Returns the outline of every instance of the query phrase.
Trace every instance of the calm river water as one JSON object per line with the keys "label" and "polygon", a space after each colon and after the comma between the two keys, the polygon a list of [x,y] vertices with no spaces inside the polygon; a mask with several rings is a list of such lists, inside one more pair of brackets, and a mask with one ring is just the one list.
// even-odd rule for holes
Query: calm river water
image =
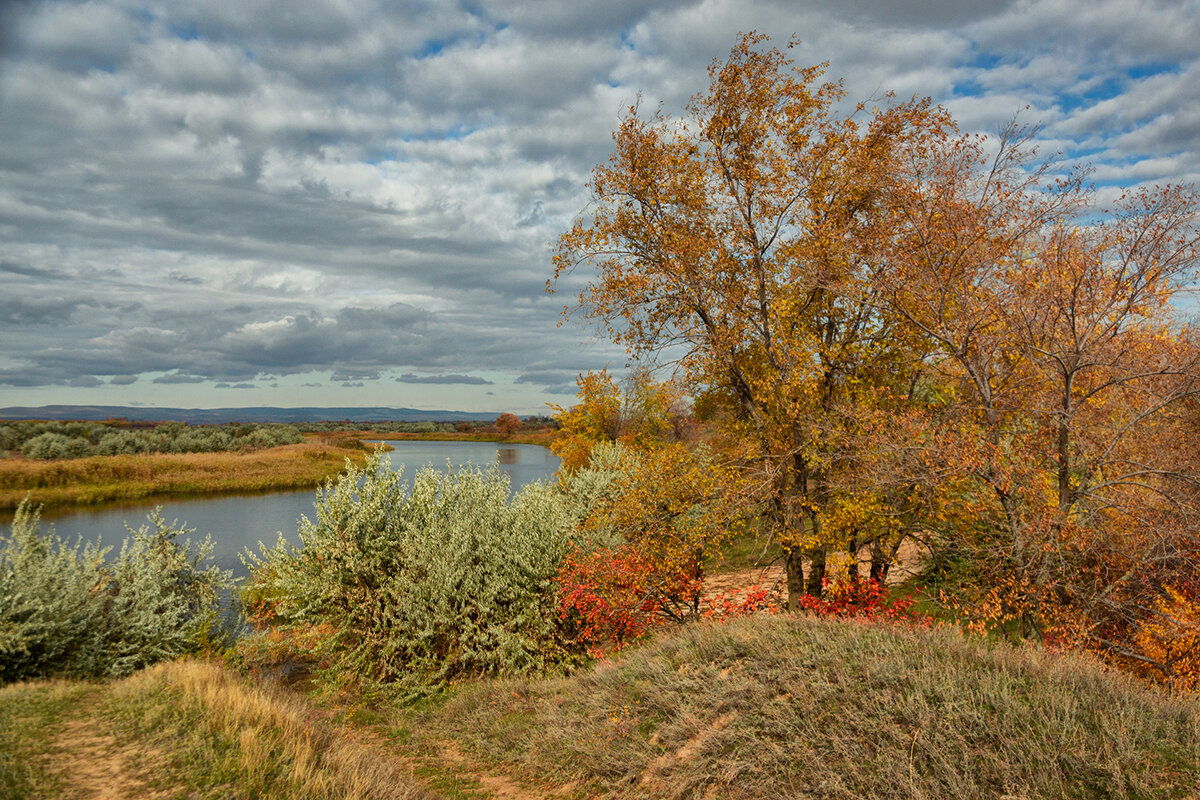
{"label": "calm river water", "polygon": [[[238,556],[248,547],[257,552],[259,541],[273,546],[281,532],[289,541],[297,542],[298,518],[303,515],[313,518],[314,490],[163,501],[163,516],[169,522],[176,520],[195,530],[189,537],[200,541],[209,533],[214,543],[213,559],[221,568],[232,570],[235,577],[244,577],[247,573]],[[409,483],[420,468],[427,465],[444,470],[448,462],[455,466],[472,465],[484,467],[493,463],[510,476],[513,491],[531,482],[551,478],[559,466],[559,458],[541,446],[470,442],[386,441],[396,449],[386,454],[395,468],[402,467]],[[118,550],[123,539],[127,537],[126,522],[135,528],[146,522],[146,514],[155,507],[153,503],[106,508],[102,510],[43,514],[43,522],[53,524],[59,534],[71,540],[80,534],[86,541],[99,539]]]}

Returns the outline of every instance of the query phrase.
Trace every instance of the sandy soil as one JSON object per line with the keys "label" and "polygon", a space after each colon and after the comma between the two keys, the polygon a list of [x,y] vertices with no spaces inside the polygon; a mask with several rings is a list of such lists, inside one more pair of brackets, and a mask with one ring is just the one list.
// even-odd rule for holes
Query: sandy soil
{"label": "sandy soil", "polygon": [[[53,738],[48,767],[51,772],[67,776],[68,793],[63,800],[158,800],[174,796],[169,792],[155,791],[148,783],[148,775],[133,768],[132,759],[135,751],[100,729],[96,720],[90,717],[71,719],[59,734]],[[138,761],[146,764],[147,754],[143,749],[138,749]]]}

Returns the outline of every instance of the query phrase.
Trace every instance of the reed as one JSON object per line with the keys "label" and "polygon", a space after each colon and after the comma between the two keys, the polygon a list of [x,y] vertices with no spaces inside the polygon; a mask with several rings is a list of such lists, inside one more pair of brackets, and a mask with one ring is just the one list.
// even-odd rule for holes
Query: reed
{"label": "reed", "polygon": [[0,460],[0,511],[12,511],[28,495],[32,503],[49,509],[70,506],[94,506],[114,502],[197,495],[261,492],[313,488],[344,469],[347,460],[360,465],[368,454],[357,438],[324,435],[299,444],[248,452],[118,455],[54,461],[9,458]]}

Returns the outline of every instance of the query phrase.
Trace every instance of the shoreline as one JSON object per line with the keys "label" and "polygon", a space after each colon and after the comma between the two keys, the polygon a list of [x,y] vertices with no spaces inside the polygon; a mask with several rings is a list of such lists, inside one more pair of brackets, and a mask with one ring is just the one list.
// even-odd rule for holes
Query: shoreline
{"label": "shoreline", "polygon": [[426,441],[480,441],[547,446],[554,437],[553,431],[507,437],[496,434],[402,434],[365,430],[348,432],[307,434],[305,443],[248,452],[119,455],[48,461],[19,458],[0,459],[0,525],[7,525],[20,502],[28,495],[32,504],[51,514],[100,510],[124,505],[210,496],[250,495],[315,488],[344,470],[346,459],[359,466],[373,449],[363,439]]}

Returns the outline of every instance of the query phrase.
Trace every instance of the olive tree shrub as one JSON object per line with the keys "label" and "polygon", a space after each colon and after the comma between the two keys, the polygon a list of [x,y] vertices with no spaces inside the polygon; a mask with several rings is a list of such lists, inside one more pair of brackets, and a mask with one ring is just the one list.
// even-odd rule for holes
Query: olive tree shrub
{"label": "olive tree shrub", "polygon": [[230,575],[214,566],[202,567],[212,549],[207,538],[199,545],[178,538],[191,530],[165,522],[158,508],[147,517],[151,525],[132,529],[117,558],[108,560],[111,549],[77,540],[74,544],[41,527],[39,511],[25,501],[19,507],[7,537],[0,535],[0,682],[52,675],[79,677],[121,676],[158,661],[195,651],[208,641],[219,616],[218,598],[231,587]]}
{"label": "olive tree shrub", "polygon": [[301,518],[298,548],[284,541],[246,559],[254,575],[246,600],[251,615],[274,635],[284,634],[293,652],[317,658],[327,683],[395,684],[414,690],[465,674],[506,674],[543,669],[568,655],[558,641],[553,580],[575,521],[556,486],[534,482],[510,497],[509,478],[494,467],[484,471],[473,468],[419,471],[410,492],[403,477],[377,453],[362,468],[351,467],[316,493],[315,519]]}

